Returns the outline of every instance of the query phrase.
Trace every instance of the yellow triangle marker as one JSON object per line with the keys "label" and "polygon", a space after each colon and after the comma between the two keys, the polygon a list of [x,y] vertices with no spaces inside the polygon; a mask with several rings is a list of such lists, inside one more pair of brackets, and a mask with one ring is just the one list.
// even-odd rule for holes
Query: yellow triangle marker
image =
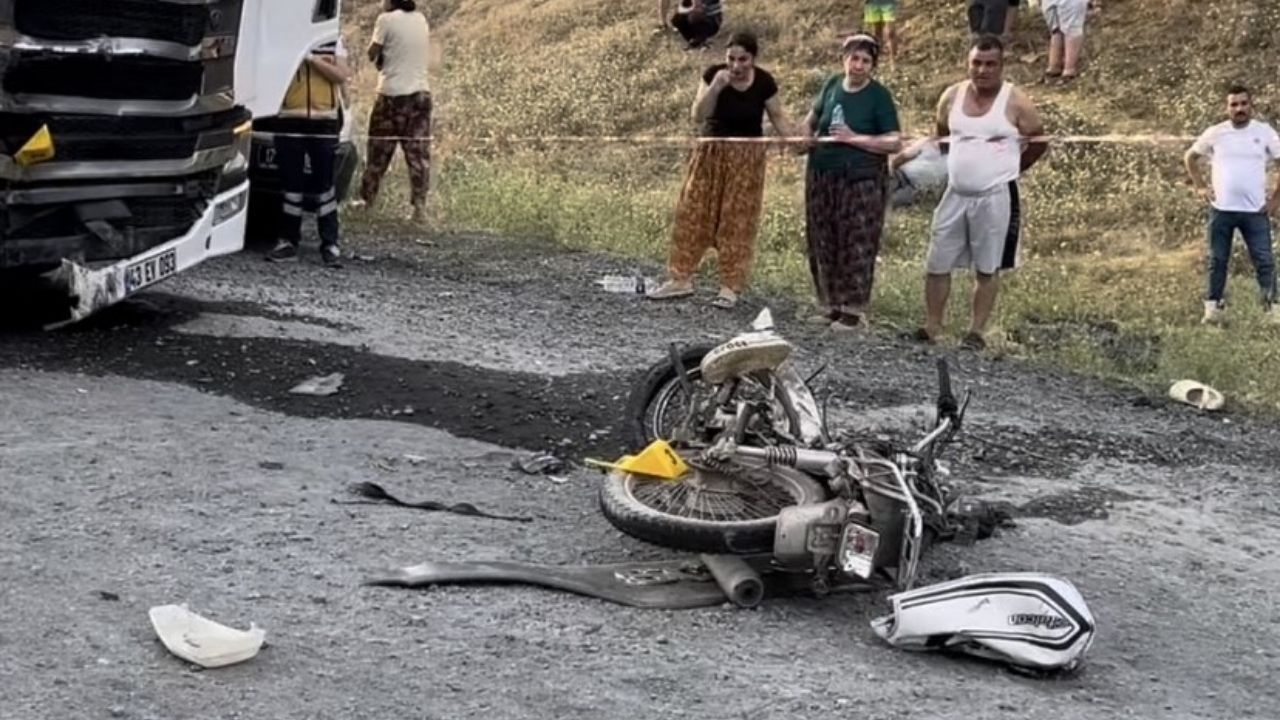
{"label": "yellow triangle marker", "polygon": [[625,455],[614,463],[591,459],[583,460],[587,464],[660,479],[677,480],[688,472],[688,466],[669,444],[662,440],[656,440],[636,455]]}
{"label": "yellow triangle marker", "polygon": [[53,159],[55,155],[55,149],[52,136],[47,125],[43,125],[14,155],[15,161],[21,166],[26,167]]}

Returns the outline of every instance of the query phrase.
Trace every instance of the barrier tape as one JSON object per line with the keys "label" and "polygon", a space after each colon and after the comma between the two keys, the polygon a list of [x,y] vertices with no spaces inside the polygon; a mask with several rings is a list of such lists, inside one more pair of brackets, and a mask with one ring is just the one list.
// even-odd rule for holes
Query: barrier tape
{"label": "barrier tape", "polygon": [[[502,137],[482,136],[451,136],[449,140],[463,144],[590,144],[683,145],[710,143],[756,144],[787,146],[813,144],[843,144],[841,140],[831,137],[782,136],[738,137],[636,135],[566,136],[549,135],[545,136],[506,136]],[[1028,143],[1059,144],[1190,144],[1196,140],[1196,136],[1188,136],[1153,134],[1138,134],[1132,135],[1109,134],[1105,135],[1059,135],[1009,136]],[[389,142],[429,142],[435,140],[435,136],[374,136],[367,133],[357,133],[348,136],[353,139],[374,139]],[[952,135],[936,139],[946,143],[971,140],[990,141],[1005,139],[999,136]],[[331,135],[253,131],[254,135],[260,137],[335,137]],[[901,135],[903,144],[932,136]]]}

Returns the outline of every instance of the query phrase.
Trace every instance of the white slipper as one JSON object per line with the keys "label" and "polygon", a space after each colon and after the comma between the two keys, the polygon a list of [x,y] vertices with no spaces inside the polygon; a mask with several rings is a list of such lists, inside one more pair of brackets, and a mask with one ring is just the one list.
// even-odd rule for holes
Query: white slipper
{"label": "white slipper", "polygon": [[1223,395],[1218,391],[1208,386],[1193,380],[1182,380],[1173,384],[1169,391],[1169,396],[1173,399],[1203,410],[1213,411],[1220,410],[1223,406],[1225,401]]}
{"label": "white slipper", "polygon": [[191,612],[186,605],[153,606],[149,613],[155,632],[170,652],[183,659],[206,668],[220,667],[248,660],[257,654],[265,639],[265,632],[252,623],[248,632],[227,627]]}

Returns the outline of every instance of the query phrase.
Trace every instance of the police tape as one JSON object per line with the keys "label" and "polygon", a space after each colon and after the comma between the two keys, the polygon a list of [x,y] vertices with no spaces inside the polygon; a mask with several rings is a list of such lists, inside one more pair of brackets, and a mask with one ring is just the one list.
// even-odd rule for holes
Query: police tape
{"label": "police tape", "polygon": [[[834,137],[783,136],[737,137],[660,135],[543,135],[521,136],[470,136],[460,135],[447,138],[452,145],[618,144],[629,145],[682,146],[704,144],[750,144],[788,146],[801,146],[817,144],[846,144],[847,140]],[[1189,144],[1196,140],[1196,136],[1160,134],[1124,134],[1078,135],[991,136],[956,135],[942,136],[900,135],[903,144],[923,139],[947,143],[962,141],[998,142],[1012,139],[1029,144],[1088,144],[1095,145],[1116,144],[1139,145]],[[346,136],[350,139],[398,143],[433,142],[440,139],[434,136],[375,135],[368,133],[354,133]],[[254,136],[265,138],[285,137],[296,138],[336,138],[335,134],[314,134],[289,132],[253,131]]]}

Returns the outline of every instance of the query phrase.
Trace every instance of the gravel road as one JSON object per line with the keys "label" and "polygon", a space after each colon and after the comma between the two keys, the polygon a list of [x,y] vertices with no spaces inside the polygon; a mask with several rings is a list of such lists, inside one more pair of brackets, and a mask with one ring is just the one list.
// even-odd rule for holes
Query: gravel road
{"label": "gravel road", "polygon": [[[956,381],[975,392],[967,434],[950,456],[953,474],[968,491],[1014,507],[1017,526],[974,546],[941,548],[926,563],[930,575],[1027,569],[1059,574],[1079,586],[1100,624],[1085,670],[1069,678],[1036,681],[985,663],[903,652],[880,644],[867,622],[887,609],[882,595],[772,601],[758,610],[642,611],[530,587],[452,587],[418,591],[360,586],[372,571],[428,560],[507,559],[555,563],[613,562],[671,555],[617,533],[597,511],[597,472],[576,466],[563,484],[513,471],[511,461],[537,451],[553,451],[574,462],[619,453],[622,399],[635,374],[663,355],[666,342],[722,338],[745,327],[764,299],[755,296],[730,314],[696,302],[666,306],[599,292],[590,280],[631,266],[611,258],[486,237],[419,237],[391,234],[352,236],[347,267],[325,270],[310,253],[298,265],[270,266],[250,251],[208,264],[72,328],[45,334],[10,317],[0,332],[0,480],[0,718],[579,718],[624,717],[787,718],[1272,718],[1280,716],[1275,678],[1280,662],[1279,424],[1236,412],[1206,416],[1163,399],[1010,360],[954,355]],[[807,369],[822,368],[834,422],[864,433],[904,431],[932,402],[934,351],[885,337],[831,337],[792,320],[801,309],[777,300],[771,306]],[[231,627],[264,627],[269,645],[252,662],[201,672],[168,654],[149,628],[148,607],[182,602]],[[472,503],[486,510],[535,518],[524,524],[382,506],[336,504],[357,481],[374,481],[408,498]],[[291,395],[296,382],[335,372],[346,374],[341,392],[328,398]]]}

